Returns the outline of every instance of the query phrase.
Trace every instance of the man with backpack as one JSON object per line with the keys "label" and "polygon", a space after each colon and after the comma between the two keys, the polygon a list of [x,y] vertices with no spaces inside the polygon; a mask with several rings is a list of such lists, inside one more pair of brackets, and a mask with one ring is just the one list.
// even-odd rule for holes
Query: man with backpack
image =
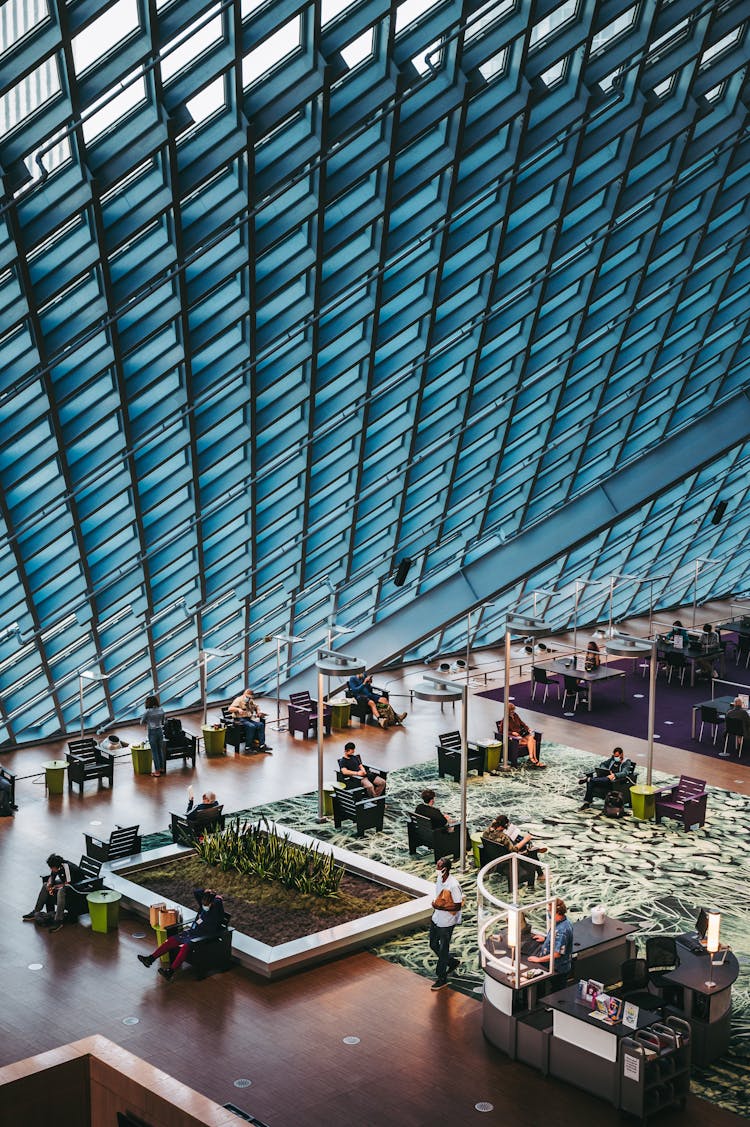
{"label": "man with backpack", "polygon": [[619,746],[614,748],[611,756],[601,762],[594,772],[589,772],[583,777],[579,779],[579,784],[586,784],[586,790],[581,810],[589,809],[596,794],[606,795],[612,788],[613,783],[624,783],[631,786],[635,779],[636,766],[634,762],[625,758],[623,749]]}

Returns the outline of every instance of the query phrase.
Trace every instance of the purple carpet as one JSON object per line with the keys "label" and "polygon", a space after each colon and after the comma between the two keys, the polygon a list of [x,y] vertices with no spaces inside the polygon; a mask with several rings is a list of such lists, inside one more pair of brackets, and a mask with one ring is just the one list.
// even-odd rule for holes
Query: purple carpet
{"label": "purple carpet", "polygon": [[[690,687],[687,674],[684,687],[674,675],[671,685],[660,672],[656,683],[655,706],[655,740],[696,753],[714,756],[723,750],[724,728],[720,725],[715,746],[712,742],[712,728],[707,724],[704,729],[702,743],[697,738],[700,728],[700,716],[696,724],[696,739],[691,738],[692,707],[696,704],[711,701],[711,683],[706,679],[697,680],[694,688]],[[622,700],[622,682],[618,679],[595,684],[592,712],[588,711],[585,704],[580,704],[574,716],[576,722],[609,730],[625,736],[646,739],[648,728],[648,677],[643,678],[639,669],[632,674],[629,661],[609,662],[611,667],[627,669],[625,681],[625,701]],[[521,712],[528,708],[538,713],[560,716],[563,690],[561,681],[559,702],[553,686],[549,690],[546,704],[542,703],[545,686],[538,686],[535,701],[531,701],[532,681],[512,685],[512,699]],[[737,670],[730,660],[725,671],[729,680],[740,682],[747,680],[747,671],[743,668]],[[476,693],[480,697],[503,702],[505,690],[500,687]],[[732,696],[740,689],[717,682],[714,696]],[[750,756],[746,756],[733,762],[750,763]],[[572,719],[574,715],[569,707],[563,715]]]}

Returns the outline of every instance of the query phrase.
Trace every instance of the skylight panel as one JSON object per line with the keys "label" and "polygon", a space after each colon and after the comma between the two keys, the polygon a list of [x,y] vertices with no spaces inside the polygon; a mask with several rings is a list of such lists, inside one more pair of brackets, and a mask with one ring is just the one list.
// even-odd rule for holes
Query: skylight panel
{"label": "skylight panel", "polygon": [[141,68],[123,80],[119,87],[109,91],[94,104],[93,112],[82,121],[82,130],[85,142],[90,143],[137,106],[144,103],[146,99],[146,87]]}
{"label": "skylight panel", "polygon": [[540,76],[542,80],[548,89],[552,89],[563,81],[567,72],[568,64],[568,58],[564,57],[554,64],[544,72]]}
{"label": "skylight panel", "polygon": [[704,93],[705,98],[710,102],[719,102],[724,95],[726,88],[726,81],[725,80]]}
{"label": "skylight panel", "polygon": [[570,22],[575,19],[577,12],[577,0],[565,0],[562,4],[532,28],[529,41],[529,48],[532,49],[539,45]]}
{"label": "skylight panel", "polygon": [[130,35],[139,29],[139,24],[137,0],[118,0],[115,4],[82,30],[72,41],[74,66],[78,76],[109,53]]}
{"label": "skylight panel", "polygon": [[350,70],[366,59],[372,56],[373,52],[374,29],[371,27],[363,34],[343,48],[340,53]]}
{"label": "skylight panel", "polygon": [[250,51],[242,60],[242,81],[245,88],[265,75],[282,61],[300,48],[301,42],[301,15],[297,16],[283,26]]}
{"label": "skylight panel", "polygon": [[687,18],[680,22],[668,32],[656,40],[651,45],[647,58],[647,62],[652,62],[663,56],[667,51],[686,39],[689,33],[690,27],[690,20]]}
{"label": "skylight panel", "polygon": [[227,107],[224,75],[220,76],[205,87],[197,94],[186,102],[187,109],[196,125],[201,123],[218,111]]}
{"label": "skylight panel", "polygon": [[411,62],[420,75],[424,74],[431,70],[436,70],[440,65],[442,60],[441,51],[442,45],[440,39],[431,44],[423,51],[412,57]]}
{"label": "skylight panel", "polygon": [[49,18],[47,7],[45,0],[25,0],[21,2],[17,0],[9,0],[0,6],[0,55],[41,23],[48,22]]}
{"label": "skylight panel", "polygon": [[395,34],[398,35],[414,24],[435,6],[435,0],[405,0],[396,8]]}
{"label": "skylight panel", "polygon": [[162,78],[166,82],[176,74],[185,68],[203,53],[223,38],[222,20],[218,5],[212,11],[211,18],[206,19],[207,12],[202,18],[197,28],[189,27],[173,40],[166,44],[161,53],[161,68]]}
{"label": "skylight panel", "polygon": [[676,79],[676,73],[673,74],[653,88],[654,95],[659,98],[663,98],[667,96],[674,87]]}
{"label": "skylight panel", "polygon": [[[348,9],[354,7],[352,0],[322,0],[321,5],[321,26],[324,28],[336,19]],[[243,4],[243,16],[245,5],[248,0],[242,0]]]}
{"label": "skylight panel", "polygon": [[20,81],[0,99],[0,137],[10,132],[29,117],[44,104],[60,93],[61,87],[56,56],[47,60]]}
{"label": "skylight panel", "polygon": [[480,73],[487,83],[491,82],[497,79],[506,73],[509,54],[509,48],[506,46],[478,67]]}
{"label": "skylight panel", "polygon": [[502,0],[499,4],[494,0],[489,0],[489,3],[485,4],[468,18],[464,39],[465,45],[480,36],[515,10],[515,0]]}
{"label": "skylight panel", "polygon": [[704,69],[721,54],[727,51],[741,40],[746,25],[741,24],[720,40],[715,44],[706,50],[701,57],[700,64],[700,70]]}
{"label": "skylight panel", "polygon": [[592,37],[591,54],[593,55],[601,51],[614,40],[632,28],[636,22],[639,10],[639,3],[619,15],[614,21],[598,32]]}

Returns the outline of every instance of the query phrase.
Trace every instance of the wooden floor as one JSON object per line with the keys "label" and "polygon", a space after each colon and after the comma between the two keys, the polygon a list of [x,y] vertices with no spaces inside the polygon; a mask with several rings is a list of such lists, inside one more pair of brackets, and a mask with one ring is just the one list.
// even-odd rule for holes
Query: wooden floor
{"label": "wooden floor", "polygon": [[[99,1032],[221,1103],[233,1102],[273,1127],[463,1124],[479,1114],[473,1105],[488,1101],[496,1110],[483,1121],[565,1125],[621,1123],[620,1115],[604,1103],[510,1061],[482,1039],[480,1002],[449,989],[433,995],[428,980],[363,952],[270,986],[239,969],[198,984],[187,971],[169,985],[138,963],[136,955],[149,949],[151,932],[139,921],[124,915],[117,933],[99,936],[80,924],[50,936],[19,919],[32,905],[47,854],[53,849],[76,861],[83,850],[83,831],[107,834],[114,824],[139,822],[144,833],[166,826],[168,810],[184,810],[186,786],[215,790],[227,811],[315,789],[316,743],[273,732],[274,755],[199,761],[195,772],[171,765],[168,777],[133,776],[129,756],[117,762],[114,791],[88,783],[83,796],[46,797],[40,770],[56,748],[27,749],[2,757],[3,764],[18,772],[18,814],[0,821],[0,858],[6,891],[3,936],[0,1065]],[[432,758],[436,734],[455,722],[435,705],[408,701],[408,688],[419,680],[417,671],[407,671],[388,686],[403,697],[410,714],[404,730],[352,729],[349,734],[369,758],[388,769]],[[699,774],[715,784],[750,793],[750,771],[733,761],[701,757],[659,745],[655,750],[656,768]],[[545,737],[604,756],[615,742],[608,732],[545,716]],[[740,1119],[692,1097],[686,1112],[662,1114],[658,1122],[693,1127],[739,1123]],[[469,734],[476,739],[490,734],[499,706],[471,696]],[[344,739],[336,734],[325,742],[326,778],[330,778]],[[645,741],[628,741],[628,755],[645,756]],[[480,661],[499,668],[499,654],[484,654]],[[200,717],[184,718],[185,727],[197,731]],[[121,738],[139,738],[138,729],[120,729]],[[343,1043],[349,1035],[360,1039],[356,1046]],[[234,1087],[236,1080],[250,1080],[250,1086]]]}

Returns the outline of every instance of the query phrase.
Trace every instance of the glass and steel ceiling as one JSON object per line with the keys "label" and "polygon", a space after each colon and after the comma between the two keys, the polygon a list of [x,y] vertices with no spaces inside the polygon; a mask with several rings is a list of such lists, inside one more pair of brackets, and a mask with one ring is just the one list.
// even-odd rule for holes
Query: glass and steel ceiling
{"label": "glass and steel ceiling", "polygon": [[246,0],[5,0],[0,20],[0,745],[38,739],[77,727],[81,670],[104,676],[86,686],[86,726],[132,717],[153,686],[172,710],[200,701],[200,656],[209,648],[208,696],[225,698],[242,680],[268,692],[276,678],[277,633],[303,637],[277,646],[284,678],[303,678],[332,620],[355,628],[352,644],[370,664],[461,645],[471,616],[476,644],[495,640],[509,610],[529,610],[535,589],[557,590],[538,604],[558,627],[570,623],[578,579],[580,622],[604,616],[614,574],[617,617],[662,605],[746,590],[749,524],[750,56],[747,0],[429,2]]}

